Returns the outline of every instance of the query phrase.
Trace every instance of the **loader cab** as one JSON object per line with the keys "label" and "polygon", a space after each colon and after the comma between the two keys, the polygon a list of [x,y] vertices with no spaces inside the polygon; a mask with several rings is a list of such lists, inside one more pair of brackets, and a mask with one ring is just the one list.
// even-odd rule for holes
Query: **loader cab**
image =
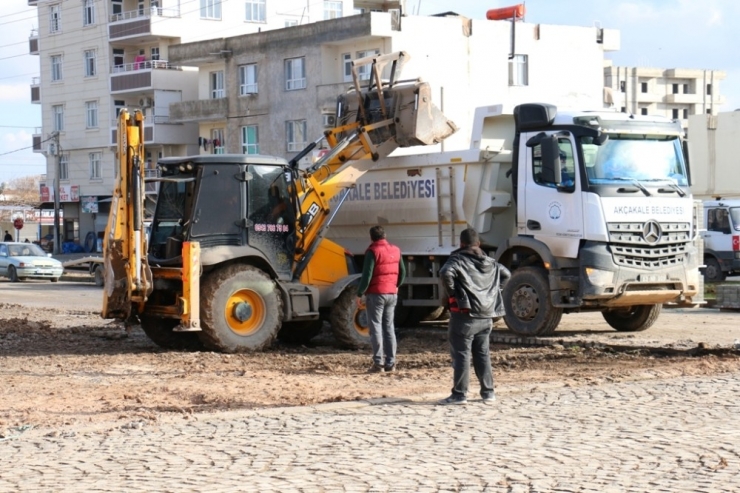
{"label": "loader cab", "polygon": [[258,251],[254,254],[263,256],[278,273],[290,273],[295,245],[295,216],[285,171],[287,163],[282,159],[265,156],[245,155],[210,155],[182,158],[165,158],[158,163],[161,173],[157,204],[152,218],[149,239],[150,262],[176,265],[180,261],[183,241],[198,241],[202,252],[219,247],[223,253],[219,257],[225,260],[247,254],[242,247],[249,246]]}

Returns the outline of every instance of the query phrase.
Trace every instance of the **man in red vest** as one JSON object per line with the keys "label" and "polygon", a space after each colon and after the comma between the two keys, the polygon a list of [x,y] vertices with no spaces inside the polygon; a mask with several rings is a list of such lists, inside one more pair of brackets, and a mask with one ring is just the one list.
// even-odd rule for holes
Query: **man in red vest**
{"label": "man in red vest", "polygon": [[370,229],[370,235],[372,242],[365,253],[363,271],[357,293],[359,305],[364,294],[366,299],[365,305],[369,326],[373,363],[368,373],[391,372],[395,370],[396,358],[396,341],[394,323],[394,317],[398,288],[402,283],[405,277],[405,268],[401,255],[400,249],[387,241],[384,229],[380,226],[375,226]]}

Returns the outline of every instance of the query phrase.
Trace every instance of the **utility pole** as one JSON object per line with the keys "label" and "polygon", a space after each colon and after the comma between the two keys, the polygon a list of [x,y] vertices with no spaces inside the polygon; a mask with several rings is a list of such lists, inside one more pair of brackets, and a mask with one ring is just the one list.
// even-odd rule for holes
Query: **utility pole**
{"label": "utility pole", "polygon": [[53,251],[55,255],[61,253],[60,242],[60,199],[59,201],[60,193],[61,150],[59,143],[59,131],[55,131],[51,134],[54,141],[55,173],[54,180],[54,211],[53,244]]}

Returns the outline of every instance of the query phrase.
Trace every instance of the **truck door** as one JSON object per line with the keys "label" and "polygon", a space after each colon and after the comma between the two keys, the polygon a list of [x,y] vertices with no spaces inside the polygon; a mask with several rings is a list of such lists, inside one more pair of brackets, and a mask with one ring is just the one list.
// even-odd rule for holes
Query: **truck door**
{"label": "truck door", "polygon": [[527,147],[527,140],[534,134],[524,134],[520,140],[522,147],[520,155],[526,157],[524,161],[526,172],[525,186],[519,186],[519,196],[524,195],[524,200],[519,202],[525,206],[518,220],[518,230],[520,234],[530,235],[546,244],[555,256],[577,258],[579,242],[583,236],[583,219],[581,195],[581,180],[575,144],[572,135],[560,131],[557,138],[561,170],[560,183],[556,183],[555,178],[543,173],[542,160],[542,143]]}

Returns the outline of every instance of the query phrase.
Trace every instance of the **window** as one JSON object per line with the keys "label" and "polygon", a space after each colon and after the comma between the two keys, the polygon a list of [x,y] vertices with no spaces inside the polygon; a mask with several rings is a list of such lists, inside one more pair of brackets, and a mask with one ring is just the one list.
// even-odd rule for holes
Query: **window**
{"label": "window", "polygon": [[306,120],[297,120],[295,121],[286,121],[287,152],[297,152],[302,150],[306,145]]}
{"label": "window", "polygon": [[119,115],[121,110],[126,107],[126,103],[125,100],[114,100],[115,115],[117,119]]}
{"label": "window", "polygon": [[85,77],[90,77],[96,75],[96,54],[95,50],[85,50],[84,55]]}
{"label": "window", "polygon": [[304,57],[289,59],[285,60],[285,89],[289,91],[294,90],[302,89],[306,88],[305,61]]}
{"label": "window", "polygon": [[59,176],[60,180],[69,180],[69,154],[60,154],[59,159]]}
{"label": "window", "polygon": [[84,0],[83,11],[83,25],[87,26],[95,23],[95,19],[94,0]]}
{"label": "window", "polygon": [[641,109],[641,115],[647,115],[648,113],[648,108],[644,107],[642,108]]}
{"label": "window", "polygon": [[688,109],[683,109],[683,119],[687,119],[688,117]]}
{"label": "window", "polygon": [[707,108],[706,110],[706,114],[709,115],[713,114],[712,113],[712,112],[711,108]]}
{"label": "window", "polygon": [[641,85],[641,92],[643,93],[647,93],[648,91],[648,83],[646,82],[642,82]]}
{"label": "window", "polygon": [[239,95],[255,94],[258,92],[257,75],[257,64],[247,64],[239,67]]}
{"label": "window", "polygon": [[143,0],[139,0],[138,5],[138,15],[140,16],[144,16],[145,10],[145,4]]}
{"label": "window", "polygon": [[200,17],[206,19],[221,19],[221,6],[222,0],[200,0]]}
{"label": "window", "polygon": [[[371,76],[371,65],[368,64],[357,67],[358,76],[360,80],[369,80]],[[380,50],[378,49],[373,50],[361,51],[357,52],[357,59],[363,58],[379,54]],[[351,72],[350,74],[350,80],[351,78]]]}
{"label": "window", "polygon": [[122,13],[123,11],[123,0],[112,0],[112,14],[114,15],[118,15]]}
{"label": "window", "polygon": [[51,81],[58,81],[62,80],[63,76],[62,67],[62,55],[52,55],[51,58]]}
{"label": "window", "polygon": [[733,219],[735,218],[734,209],[731,209],[729,214],[727,209],[723,208],[713,208],[707,210],[707,230],[719,232],[726,234],[732,234],[732,229],[730,223],[730,214],[732,214]]}
{"label": "window", "polygon": [[626,107],[622,106],[624,107],[621,107],[620,111],[623,113],[626,113]]}
{"label": "window", "polygon": [[672,93],[674,94],[678,94],[679,92],[679,84],[674,84],[676,83],[672,84]]}
{"label": "window", "polygon": [[95,101],[90,101],[85,103],[86,113],[86,128],[98,128],[98,103]]}
{"label": "window", "polygon": [[160,60],[160,48],[158,47],[152,47],[150,51],[151,55],[151,60],[155,61],[156,60]]}
{"label": "window", "polygon": [[620,92],[626,92],[626,81],[620,81]]}
{"label": "window", "polygon": [[[575,183],[575,164],[573,156],[575,155],[571,141],[567,138],[558,138],[559,156],[561,169],[560,186],[573,187]],[[532,172],[535,183],[543,186],[552,187],[557,187],[555,177],[550,173],[545,173],[542,168],[542,147],[540,143],[532,148]]]}
{"label": "window", "polygon": [[62,132],[64,129],[64,105],[52,105],[53,123],[53,127],[54,131]]}
{"label": "window", "polygon": [[259,134],[257,125],[242,126],[242,135],[241,139],[242,151],[243,154],[259,154]]}
{"label": "window", "polygon": [[352,57],[350,53],[342,54],[343,74],[343,80],[346,82],[350,82],[353,80],[352,77],[351,65]]}
{"label": "window", "polygon": [[113,72],[119,72],[124,70],[124,49],[114,48],[113,51]]}
{"label": "window", "polygon": [[225,97],[224,83],[224,75],[223,71],[219,71],[215,72],[210,72],[210,83],[211,99],[217,99]]}
{"label": "window", "polygon": [[58,5],[52,5],[49,7],[50,11],[49,24],[50,22],[50,33],[55,33],[61,31],[61,6],[57,4]]}
{"label": "window", "polygon": [[89,153],[90,175],[90,180],[102,179],[101,161],[102,153],[98,152]]}
{"label": "window", "polygon": [[213,143],[213,154],[224,154],[226,147],[225,139],[224,135],[225,135],[224,129],[220,128],[211,129],[211,139]]}
{"label": "window", "polygon": [[342,1],[328,1],[324,0],[324,20],[334,19],[342,17]]}
{"label": "window", "polygon": [[509,61],[509,86],[528,86],[528,55],[514,55]]}
{"label": "window", "polygon": [[266,22],[266,0],[246,0],[245,5],[246,11],[245,20],[252,22]]}
{"label": "window", "polygon": [[672,108],[672,118],[674,119],[678,119],[679,117],[679,109],[674,108],[673,110]]}
{"label": "window", "polygon": [[688,94],[689,92],[689,88],[688,84],[683,84],[683,92],[684,94]]}
{"label": "window", "polygon": [[708,95],[712,95],[712,84],[707,84],[706,89],[706,94]]}

